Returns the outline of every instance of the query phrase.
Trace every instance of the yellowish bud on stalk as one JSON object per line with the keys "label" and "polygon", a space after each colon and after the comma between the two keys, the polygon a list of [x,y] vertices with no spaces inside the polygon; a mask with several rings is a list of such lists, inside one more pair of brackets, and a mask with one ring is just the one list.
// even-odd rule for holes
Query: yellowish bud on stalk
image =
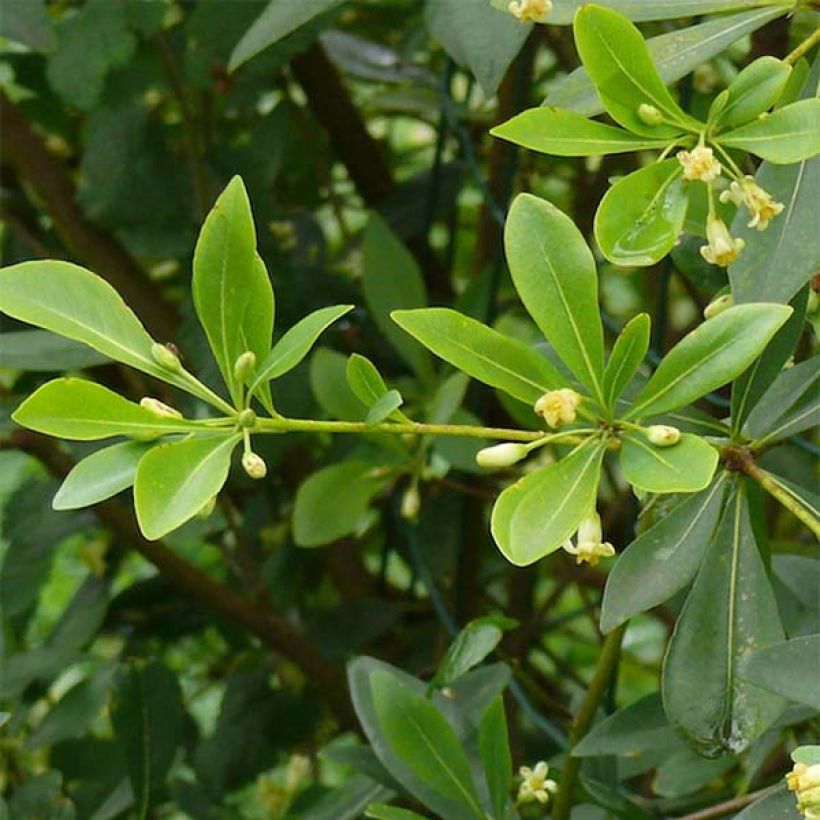
{"label": "yellowish bud on stalk", "polygon": [[548,391],[538,399],[534,406],[534,412],[544,418],[549,427],[555,428],[574,422],[576,417],[576,411],[582,400],[582,396],[570,388]]}
{"label": "yellowish bud on stalk", "polygon": [[638,108],[637,113],[642,122],[648,125],[658,125],[663,123],[663,116],[659,110],[654,106],[643,102]]}
{"label": "yellowish bud on stalk", "polygon": [[248,408],[240,412],[237,417],[238,424],[242,427],[248,429],[252,428],[256,425],[257,417],[256,413],[252,409]]}
{"label": "yellowish bud on stalk", "polygon": [[711,264],[726,267],[735,261],[745,246],[745,241],[741,238],[734,238],[730,235],[729,230],[723,220],[718,217],[709,217],[706,226],[707,245],[701,246],[700,252],[704,259]]}
{"label": "yellowish bud on stalk", "polygon": [[612,557],[617,553],[610,542],[604,542],[600,517],[594,510],[580,522],[576,537],[575,543],[569,538],[563,545],[563,549],[571,555],[576,556],[576,564],[587,563],[595,567],[602,557],[607,558]]}
{"label": "yellowish bud on stalk", "polygon": [[525,458],[529,452],[527,447],[523,444],[509,442],[482,449],[476,455],[476,461],[479,466],[486,468],[502,468],[510,466]]}
{"label": "yellowish bud on stalk", "polygon": [[705,319],[711,319],[733,306],[733,297],[731,293],[726,293],[716,298],[705,307],[703,314]]}
{"label": "yellowish bud on stalk", "polygon": [[248,451],[243,454],[242,459],[242,464],[243,468],[249,477],[253,479],[263,479],[267,474],[267,466],[264,460],[258,454]]}
{"label": "yellowish bud on stalk", "polygon": [[769,193],[757,185],[753,177],[746,174],[741,181],[732,181],[728,189],[723,191],[720,195],[720,201],[724,203],[731,202],[740,208],[741,204],[746,207],[751,217],[747,227],[763,231],[768,227],[770,221],[784,210],[784,203],[776,202]]}
{"label": "yellowish bud on stalk", "polygon": [[150,411],[159,416],[170,418],[184,418],[180,412],[158,400],[150,397],[143,397],[139,403],[141,407]]}
{"label": "yellowish bud on stalk", "polygon": [[172,372],[180,372],[182,368],[181,363],[178,357],[168,346],[158,343],[154,343],[151,347],[151,355],[155,362],[162,367]]}
{"label": "yellowish bud on stalk", "polygon": [[216,503],[216,497],[213,497],[203,505],[197,513],[197,517],[204,519],[206,519],[211,516],[215,509]]}
{"label": "yellowish bud on stalk", "polygon": [[400,513],[403,518],[410,521],[415,521],[418,517],[421,505],[421,499],[417,484],[412,483],[405,491],[402,497],[400,508]]}
{"label": "yellowish bud on stalk", "polygon": [[234,365],[234,375],[237,381],[241,383],[248,383],[254,374],[256,367],[256,355],[251,351],[244,351],[237,359]]}
{"label": "yellowish bud on stalk", "polygon": [[678,443],[681,435],[679,430],[673,426],[663,425],[652,425],[646,429],[646,437],[652,445],[662,448],[672,446]]}

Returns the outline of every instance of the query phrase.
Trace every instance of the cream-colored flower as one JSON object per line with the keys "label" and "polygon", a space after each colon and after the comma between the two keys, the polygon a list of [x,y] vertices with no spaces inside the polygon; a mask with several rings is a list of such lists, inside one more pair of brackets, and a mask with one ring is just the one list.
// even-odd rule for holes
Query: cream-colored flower
{"label": "cream-colored flower", "polygon": [[476,461],[479,466],[486,468],[501,468],[510,466],[516,463],[528,455],[529,450],[524,444],[511,442],[507,442],[480,450],[476,455]]}
{"label": "cream-colored flower", "polygon": [[544,418],[549,427],[556,428],[575,421],[577,409],[582,400],[582,396],[570,388],[548,391],[538,399],[534,406],[534,412]]}
{"label": "cream-colored flower", "polygon": [[785,207],[783,203],[776,202],[769,193],[756,184],[753,177],[746,175],[741,182],[732,181],[729,188],[721,193],[720,200],[725,203],[731,202],[738,206],[744,205],[751,215],[751,219],[747,226],[762,231],[766,229],[771,220],[782,212]]}
{"label": "cream-colored flower", "polygon": [[511,0],[508,6],[509,12],[515,16],[520,22],[525,23],[529,22],[538,23],[545,23],[552,9],[552,4],[551,0]]}
{"label": "cream-colored flower", "polygon": [[418,517],[421,506],[421,498],[417,484],[413,483],[405,490],[401,500],[400,511],[401,516],[406,520],[415,521]]}
{"label": "cream-colored flower", "polygon": [[570,538],[563,545],[563,549],[570,554],[576,556],[576,564],[587,563],[593,566],[597,565],[600,558],[612,557],[617,553],[611,543],[601,541],[603,537],[600,516],[594,512],[582,520],[577,531],[575,545]]}
{"label": "cream-colored flower", "polygon": [[156,399],[149,397],[144,397],[139,402],[140,406],[159,416],[170,418],[183,418],[182,413],[175,409]]}
{"label": "cream-colored flower", "polygon": [[545,761],[538,761],[533,769],[524,765],[519,769],[519,773],[523,780],[519,788],[517,799],[519,803],[537,801],[542,804],[547,804],[550,794],[557,792],[557,785],[555,781],[547,778],[549,766]]}
{"label": "cream-colored flower", "polygon": [[798,810],[809,820],[818,820],[820,816],[820,764],[808,765],[804,763],[795,763],[793,770],[785,775],[788,788],[795,793],[798,803]]}
{"label": "cream-colored flower", "polygon": [[745,241],[740,238],[733,238],[724,222],[718,217],[710,217],[707,222],[706,231],[708,244],[700,247],[700,252],[704,259],[712,264],[726,267],[737,259],[741,251],[745,246]]}
{"label": "cream-colored flower", "polygon": [[650,443],[657,447],[663,448],[673,446],[679,442],[681,434],[679,429],[675,427],[667,425],[652,425],[646,429],[646,436]]}
{"label": "cream-colored flower", "polygon": [[264,460],[258,454],[248,451],[243,454],[241,462],[244,470],[249,477],[255,479],[263,479],[267,474],[267,466]]}
{"label": "cream-colored flower", "polygon": [[685,180],[690,181],[698,180],[708,183],[720,176],[722,168],[710,147],[700,144],[691,151],[682,150],[678,152],[676,156],[683,168],[683,176]]}
{"label": "cream-colored flower", "polygon": [[713,299],[704,309],[703,314],[704,318],[708,320],[722,313],[730,307],[733,306],[733,297],[731,293],[727,293]]}

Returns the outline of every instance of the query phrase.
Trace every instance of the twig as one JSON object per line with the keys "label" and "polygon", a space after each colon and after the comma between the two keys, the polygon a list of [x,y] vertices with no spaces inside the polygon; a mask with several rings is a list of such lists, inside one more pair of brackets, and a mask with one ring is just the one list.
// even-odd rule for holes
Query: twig
{"label": "twig", "polygon": [[682,816],[677,820],[708,820],[721,817],[739,810],[765,797],[776,790],[777,786],[772,786],[734,798],[706,808],[696,812]]}

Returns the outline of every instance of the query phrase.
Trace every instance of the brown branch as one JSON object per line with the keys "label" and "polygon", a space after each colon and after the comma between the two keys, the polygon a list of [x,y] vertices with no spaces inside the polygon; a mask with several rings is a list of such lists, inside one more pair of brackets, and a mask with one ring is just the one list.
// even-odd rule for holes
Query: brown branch
{"label": "brown branch", "polygon": [[768,787],[763,789],[737,797],[690,814],[680,817],[679,820],[712,820],[733,813],[758,800],[771,794],[775,789],[775,787]]}
{"label": "brown branch", "polygon": [[175,309],[163,299],[160,289],[150,280],[137,262],[117,239],[88,220],[77,202],[75,185],[65,164],[47,148],[41,136],[35,132],[23,114],[4,94],[0,93],[0,123],[2,127],[2,154],[52,221],[56,232],[71,254],[79,261],[106,279],[145,322],[151,332],[160,340],[172,340],[178,321]]}

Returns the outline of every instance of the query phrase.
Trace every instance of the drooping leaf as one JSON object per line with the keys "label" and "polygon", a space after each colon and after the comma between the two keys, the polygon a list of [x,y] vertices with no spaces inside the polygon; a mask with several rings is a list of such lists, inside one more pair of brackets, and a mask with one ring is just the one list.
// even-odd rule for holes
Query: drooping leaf
{"label": "drooping leaf", "polygon": [[699,436],[683,433],[676,444],[670,447],[655,447],[641,434],[631,434],[624,436],[619,459],[624,478],[636,488],[653,493],[670,493],[695,492],[703,489],[710,483],[718,463],[719,451]]}
{"label": "drooping leaf", "polygon": [[619,335],[608,360],[603,379],[603,388],[606,407],[613,407],[615,402],[637,371],[648,350],[650,338],[651,322],[649,315],[644,313],[636,316],[627,323]]}
{"label": "drooping leaf", "polygon": [[769,109],[777,102],[791,74],[791,66],[784,62],[771,56],[764,56],[757,59],[742,70],[727,88],[728,98],[725,106],[716,120],[716,127],[721,128],[732,127],[748,122]]}
{"label": "drooping leaf", "polygon": [[496,817],[500,818],[504,817],[508,807],[511,782],[512,759],[503,699],[499,696],[494,700],[481,719],[479,730],[479,750],[492,806]]}
{"label": "drooping leaf", "polygon": [[818,691],[817,681],[820,674],[820,635],[806,635],[766,647],[746,658],[740,666],[739,673],[742,678],[771,692],[781,695],[791,701],[808,705],[816,710],[820,711],[820,691]]}

